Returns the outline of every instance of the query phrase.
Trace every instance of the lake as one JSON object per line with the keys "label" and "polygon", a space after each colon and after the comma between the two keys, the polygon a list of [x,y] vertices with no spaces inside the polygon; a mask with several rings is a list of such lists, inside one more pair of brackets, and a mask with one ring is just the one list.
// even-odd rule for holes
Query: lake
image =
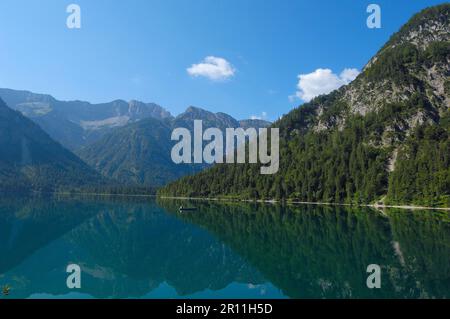
{"label": "lake", "polygon": [[[450,297],[450,213],[443,211],[407,210],[393,209],[378,211],[373,209],[308,205],[283,205],[229,202],[186,201],[137,197],[32,197],[24,198],[3,196],[0,200],[0,287],[10,286],[10,294],[1,298],[444,298]],[[74,263],[81,267],[81,289],[69,289],[66,284],[66,266]],[[372,264],[380,265],[381,272],[381,289],[368,289],[366,282],[368,276],[367,267]],[[179,213],[179,205],[199,208],[195,211]]]}

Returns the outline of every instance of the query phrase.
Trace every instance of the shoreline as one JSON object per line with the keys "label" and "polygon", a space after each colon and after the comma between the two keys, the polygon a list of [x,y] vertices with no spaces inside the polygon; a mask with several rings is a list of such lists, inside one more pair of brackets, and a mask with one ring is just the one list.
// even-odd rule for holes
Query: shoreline
{"label": "shoreline", "polygon": [[[446,207],[431,207],[425,206],[403,205],[389,205],[367,204],[361,204],[357,205],[353,204],[337,203],[317,202],[296,201],[285,201],[286,204],[314,205],[333,206],[363,207],[370,207],[376,209],[381,209],[394,208],[410,210],[431,210],[450,211],[450,208]],[[239,202],[248,202],[274,204],[280,203],[283,201],[275,200],[252,200],[238,199],[216,198],[187,197],[163,196],[156,196],[156,197],[164,199],[196,200],[211,201]]]}
{"label": "shoreline", "polygon": [[63,195],[67,196],[74,195],[80,195],[99,196],[112,196],[131,197],[157,197],[157,195],[145,194],[124,194],[116,193],[118,194],[99,193],[63,193],[59,192],[57,193],[53,193],[51,194],[58,195]]}
{"label": "shoreline", "polygon": [[[283,201],[272,199],[274,200],[256,200],[244,199],[222,198],[194,197],[172,196],[160,196],[153,194],[118,194],[96,193],[83,193],[79,192],[75,193],[65,192],[56,192],[52,193],[38,192],[32,192],[35,193],[52,195],[75,196],[85,195],[90,196],[101,196],[105,197],[107,196],[130,197],[146,197],[166,199],[191,200],[213,201],[234,202],[260,203],[273,204],[283,203]],[[357,205],[353,204],[338,203],[320,202],[296,201],[285,201],[286,204],[303,205],[312,205],[335,206],[360,207],[368,207],[376,209],[385,209],[394,208],[410,210],[429,210],[450,211],[450,207],[432,207],[426,206],[404,205],[390,205],[368,204],[361,204]]]}

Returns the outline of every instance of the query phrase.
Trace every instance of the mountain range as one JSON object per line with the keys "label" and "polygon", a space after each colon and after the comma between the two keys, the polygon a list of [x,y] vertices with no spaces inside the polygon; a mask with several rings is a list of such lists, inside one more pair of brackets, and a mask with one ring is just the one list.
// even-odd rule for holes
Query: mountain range
{"label": "mountain range", "polygon": [[194,176],[188,176],[161,189],[159,194],[165,196],[233,197],[243,199],[278,199],[282,200],[349,203],[415,204],[450,207],[450,7],[450,3],[425,9],[416,15],[395,34],[367,64],[360,75],[351,83],[329,94],[317,97],[293,110],[271,125],[280,129],[280,171],[274,175],[259,175],[259,164],[219,164]]}
{"label": "mountain range", "polygon": [[257,128],[269,126],[269,122],[258,120],[249,120],[239,121],[224,113],[214,113],[195,107],[190,106],[186,111],[175,118],[168,118],[163,121],[151,118],[140,121],[115,130],[107,134],[99,140],[79,150],[77,154],[90,165],[105,176],[115,179],[126,184],[135,184],[149,186],[162,186],[185,175],[190,175],[207,167],[207,165],[175,164],[171,158],[171,149],[178,142],[171,139],[172,130],[176,128],[187,128],[193,135],[193,128],[194,120],[203,120],[203,128],[216,127],[222,130],[250,125]]}
{"label": "mountain range", "polygon": [[[14,111],[10,109],[2,102],[4,109],[4,123],[0,127],[6,133],[9,129],[17,130],[14,141],[5,136],[2,149],[6,153],[14,147],[17,151],[9,154],[14,163],[22,163],[25,152],[21,139],[28,141],[30,134],[24,128],[32,126],[35,131],[40,130],[36,136],[40,142],[54,145],[51,151],[41,158],[33,154],[33,161],[27,164],[28,169],[32,168],[36,172],[25,179],[15,179],[19,171],[24,171],[23,167],[13,168],[4,166],[0,171],[4,178],[0,184],[5,185],[15,185],[21,189],[27,184],[34,189],[56,189],[62,184],[84,186],[88,188],[96,187],[97,183],[83,175],[96,176],[93,180],[109,180],[110,186],[133,186],[158,187],[183,176],[197,172],[208,166],[204,165],[175,165],[170,157],[171,149],[175,142],[171,141],[171,131],[177,127],[184,127],[192,131],[194,120],[203,120],[204,127],[216,127],[223,129],[230,127],[267,127],[271,122],[250,119],[239,121],[224,113],[213,113],[197,107],[190,107],[183,113],[175,117],[161,107],[153,103],[146,103],[135,101],[126,102],[121,100],[100,104],[92,104],[80,101],[61,102],[49,95],[0,88],[0,95]],[[64,163],[69,153],[72,160],[76,160],[81,165],[79,175],[76,168],[72,166],[72,173],[84,178],[84,183],[64,180],[67,176],[55,182],[55,187],[51,187],[48,174],[54,176],[55,172],[48,172],[34,167],[38,163],[43,164],[50,155],[55,160],[47,162],[46,168],[59,164],[56,160],[61,157]],[[37,186],[31,181],[33,175],[36,180],[44,179],[47,183],[39,182]],[[21,118],[14,127],[10,128],[12,119]],[[98,174],[82,161],[83,160],[96,170]],[[78,155],[82,160],[78,158],[68,150]],[[30,120],[36,124],[31,126]],[[7,159],[6,155],[0,159]]]}
{"label": "mountain range", "polygon": [[49,95],[8,89],[0,89],[0,96],[9,107],[20,112],[27,117],[31,119],[39,125],[54,139],[70,150],[74,151],[97,140],[115,128],[124,126],[138,121],[150,117],[162,120],[173,117],[170,113],[159,105],[152,103],[145,103],[134,100],[127,102],[123,100],[116,100],[108,103],[94,104],[82,101],[60,101]]}
{"label": "mountain range", "polygon": [[[362,73],[351,83],[326,95],[322,95],[294,109],[274,123],[258,120],[237,120],[224,113],[214,113],[192,106],[183,113],[175,117],[163,108],[153,103],[117,100],[109,103],[95,104],[79,101],[59,101],[49,95],[0,88],[0,189],[17,191],[27,189],[46,191],[110,185],[156,187],[163,186],[158,195],[169,196],[221,197],[245,199],[259,199],[358,204],[365,203],[408,204],[450,207],[450,3],[426,9],[416,15],[396,33],[365,66]],[[202,120],[204,128],[266,127],[270,125],[280,130],[280,169],[276,175],[260,175],[258,164],[218,164],[211,167],[204,165],[175,165],[169,155],[174,142],[170,140],[171,131],[178,127],[185,127],[192,131],[194,120]]]}
{"label": "mountain range", "polygon": [[76,156],[56,142],[36,124],[17,111],[10,109],[0,98],[0,191],[21,191],[31,189],[38,191],[55,191],[61,188],[78,188],[87,185],[97,186],[106,183],[105,179]]}

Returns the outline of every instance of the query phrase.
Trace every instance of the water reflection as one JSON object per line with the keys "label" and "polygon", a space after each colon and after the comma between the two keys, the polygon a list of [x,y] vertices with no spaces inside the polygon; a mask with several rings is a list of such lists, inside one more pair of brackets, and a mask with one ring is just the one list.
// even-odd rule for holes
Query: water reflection
{"label": "water reflection", "polygon": [[[448,213],[436,212],[394,210],[381,213],[368,209],[350,209],[315,206],[284,207],[273,205],[203,202],[188,203],[183,201],[115,198],[56,198],[10,199],[0,201],[0,285],[8,284],[12,288],[10,298],[42,297],[149,298],[196,297],[205,298],[237,297],[346,298],[444,298],[450,294],[450,220]],[[70,263],[78,263],[82,269],[82,289],[75,291],[67,289],[65,267]],[[382,289],[371,290],[366,287],[366,266],[375,263],[382,267]],[[180,213],[177,208],[181,205],[199,207],[195,212]]]}
{"label": "water reflection", "polygon": [[[208,230],[261,272],[265,278],[281,289],[283,293],[292,298],[444,298],[450,296],[450,220],[448,212],[391,210],[380,213],[368,208],[348,209],[350,208],[307,205],[283,207],[274,205],[206,203],[200,204],[199,211],[191,213],[179,213],[176,208],[180,203],[172,201],[160,201],[160,205],[183,219]],[[367,276],[366,269],[369,264],[379,264],[382,269],[382,289],[368,289],[366,283]]]}

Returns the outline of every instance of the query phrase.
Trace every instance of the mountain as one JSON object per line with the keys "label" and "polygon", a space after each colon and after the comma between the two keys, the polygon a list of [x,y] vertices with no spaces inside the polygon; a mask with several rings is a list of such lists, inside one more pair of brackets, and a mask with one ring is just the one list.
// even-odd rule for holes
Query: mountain
{"label": "mountain", "polygon": [[423,10],[402,27],[368,63],[361,74],[351,83],[327,95],[320,96],[292,111],[272,125],[280,129],[280,169],[276,175],[260,175],[260,165],[251,164],[219,164],[197,175],[186,177],[160,190],[159,195],[216,197],[225,196],[249,199],[276,199],[306,201],[350,203],[354,204],[380,202],[387,204],[415,204],[450,207],[450,25],[450,4],[444,4]]}
{"label": "mountain", "polygon": [[[203,120],[203,129],[214,127],[222,129],[229,127],[235,128],[240,127],[240,122],[232,117],[224,113],[213,113],[200,108],[191,106],[186,111],[174,118],[169,118],[163,121],[149,118],[112,131],[96,142],[92,143],[81,149],[77,153],[80,157],[103,175],[128,184],[137,184],[147,186],[160,186],[186,175],[195,173],[207,167],[206,165],[176,164],[171,160],[171,149],[178,142],[170,140],[173,128],[187,128],[193,133],[194,120]],[[262,121],[254,123],[265,127],[271,123]],[[243,121],[248,124],[253,122],[249,121]]]}
{"label": "mountain", "polygon": [[36,124],[17,111],[10,109],[0,98],[0,191],[20,191],[24,190],[53,191],[62,188],[74,188],[87,185],[99,185],[104,182],[103,178],[80,159],[52,139]]}
{"label": "mountain", "polygon": [[192,130],[194,124],[194,120],[203,120],[203,128],[216,127],[222,129],[229,127],[239,127],[239,121],[228,115],[224,113],[214,113],[197,107],[191,106],[186,109],[186,111],[177,116],[171,124],[172,128],[183,127]]}
{"label": "mountain", "polygon": [[269,127],[271,124],[272,123],[265,120],[255,119],[248,119],[246,120],[240,120],[238,125],[244,129],[253,128],[262,128]]}
{"label": "mountain", "polygon": [[250,127],[257,128],[269,127],[272,123],[264,120],[250,119],[238,120],[227,114],[222,112],[214,113],[203,109],[198,107],[190,106],[182,113],[175,118],[171,125],[173,128],[180,127],[184,127],[192,130],[193,126],[194,120],[202,120],[204,128],[214,127],[223,130],[227,128],[236,128],[241,127],[245,129]]}
{"label": "mountain", "polygon": [[129,102],[121,100],[116,100],[108,103],[96,104],[80,101],[59,101],[49,95],[37,94],[27,91],[20,91],[8,89],[0,89],[0,97],[13,109],[18,111],[38,124],[54,139],[66,147],[71,150],[75,150],[96,140],[116,127],[121,127],[149,117],[164,120],[172,117],[170,113],[157,104],[151,103],[145,103],[133,100]]}
{"label": "mountain", "polygon": [[127,126],[117,129],[106,135],[98,141],[83,148],[77,154],[94,168],[104,175],[129,184],[138,184],[150,186],[159,186],[164,184],[168,180],[173,180],[190,173],[196,172],[194,169],[186,165],[176,165],[171,159],[171,131],[169,126],[158,120],[149,118]]}

